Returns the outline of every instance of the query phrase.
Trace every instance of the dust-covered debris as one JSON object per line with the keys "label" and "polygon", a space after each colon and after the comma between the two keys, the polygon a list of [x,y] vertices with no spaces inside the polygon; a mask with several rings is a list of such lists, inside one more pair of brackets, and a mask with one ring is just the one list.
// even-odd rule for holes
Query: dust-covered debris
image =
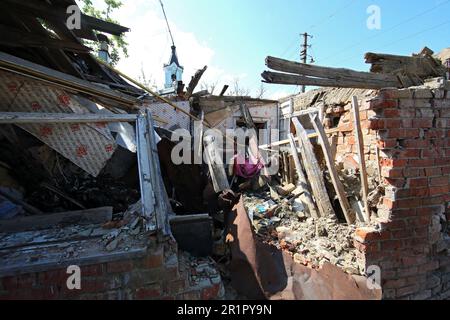
{"label": "dust-covered debris", "polygon": [[[295,201],[290,201],[286,199],[276,203],[270,198],[270,192],[260,194],[244,194],[244,202],[248,213],[257,234],[264,242],[271,244],[282,250],[288,251],[292,253],[296,262],[316,268],[321,267],[326,261],[339,267],[349,274],[363,274],[358,265],[357,256],[357,251],[353,244],[353,238],[357,225],[338,224],[333,218],[307,218],[304,213],[295,207]],[[276,210],[270,210],[271,204],[275,204]]]}

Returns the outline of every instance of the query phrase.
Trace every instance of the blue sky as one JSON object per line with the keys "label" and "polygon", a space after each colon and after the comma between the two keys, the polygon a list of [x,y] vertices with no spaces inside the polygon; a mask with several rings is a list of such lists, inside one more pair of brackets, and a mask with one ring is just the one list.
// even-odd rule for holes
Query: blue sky
{"label": "blue sky", "polygon": [[[369,51],[409,55],[420,50],[425,45],[438,52],[444,48],[450,47],[450,0],[413,1],[401,0],[390,1],[384,0],[245,0],[163,0],[169,20],[174,30],[175,41],[178,47],[180,60],[189,73],[202,66],[202,60],[211,67],[210,75],[206,77],[206,81],[218,81],[220,85],[238,77],[242,85],[255,92],[260,87],[260,73],[265,70],[264,59],[268,55],[299,61],[300,33],[307,32],[313,35],[311,53],[318,65],[350,68],[360,70],[368,70],[368,66],[364,62],[364,53]],[[136,45],[131,54],[139,55],[145,61],[141,51],[155,50],[160,52],[159,60],[168,59],[169,42],[163,25],[161,25],[162,14],[157,0],[126,0],[118,18],[133,24],[137,16],[144,15],[148,11],[153,11],[151,20],[149,15],[140,25],[132,26],[131,34],[136,33],[145,38],[149,48],[144,49]],[[366,23],[368,17],[367,8],[372,5],[377,5],[381,10],[381,30],[368,30]],[[292,93],[299,89],[293,87],[268,85],[267,97]],[[160,83],[160,60],[158,64],[147,63],[145,72],[153,75]],[[128,66],[137,64],[134,56],[127,59]],[[151,28],[156,23],[161,24],[156,31]],[[189,81],[191,74],[185,74],[185,81]],[[129,42],[137,42],[132,34]]]}

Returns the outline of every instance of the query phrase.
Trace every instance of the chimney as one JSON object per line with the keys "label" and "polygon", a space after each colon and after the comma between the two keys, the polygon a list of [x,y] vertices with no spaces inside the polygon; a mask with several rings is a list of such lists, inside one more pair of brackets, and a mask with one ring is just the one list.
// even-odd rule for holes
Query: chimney
{"label": "chimney", "polygon": [[98,58],[109,64],[111,62],[109,52],[109,40],[106,36],[102,34],[98,34],[97,37],[100,43],[100,48],[98,52]]}

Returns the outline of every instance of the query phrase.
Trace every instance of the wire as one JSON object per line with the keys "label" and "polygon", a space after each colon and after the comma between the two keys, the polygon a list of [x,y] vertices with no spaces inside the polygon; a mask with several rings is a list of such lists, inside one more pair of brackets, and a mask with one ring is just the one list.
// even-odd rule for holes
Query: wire
{"label": "wire", "polygon": [[450,2],[450,0],[441,3],[427,10],[407,19],[381,32],[358,42],[345,48],[335,52],[332,54],[324,58],[322,61],[327,61],[331,58],[341,55],[345,52],[358,46],[368,41],[378,37],[387,33],[406,23],[410,22],[422,16],[427,14],[432,11]]}
{"label": "wire", "polygon": [[172,41],[172,45],[175,46],[175,45],[172,33],[170,27],[167,17],[162,0],[159,0],[164,16],[167,26],[169,34],[170,34],[170,37]]}
{"label": "wire", "polygon": [[[398,43],[398,42],[406,40],[414,37],[421,34],[437,29],[441,27],[450,23],[450,19],[439,24],[434,26],[420,31],[409,35],[405,37],[401,38],[397,40],[386,44],[378,48],[377,50],[381,50]],[[340,61],[340,63],[345,62],[352,59],[356,56],[356,54],[349,57],[348,57],[344,60]]]}
{"label": "wire", "polygon": [[351,0],[348,4],[343,7],[338,8],[335,12],[323,19],[319,23],[311,25],[309,28],[310,29],[316,28],[317,24],[318,25],[322,26],[326,24],[325,22],[327,22],[336,16],[342,11],[346,9],[356,2],[356,0]]}

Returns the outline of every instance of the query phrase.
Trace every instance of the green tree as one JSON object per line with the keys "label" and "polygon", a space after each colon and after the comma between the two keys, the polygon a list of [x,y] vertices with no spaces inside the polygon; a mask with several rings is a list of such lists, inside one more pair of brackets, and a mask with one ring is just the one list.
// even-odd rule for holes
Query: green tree
{"label": "green tree", "polygon": [[[119,22],[111,18],[110,16],[113,11],[120,8],[124,4],[119,0],[103,0],[106,6],[105,10],[100,10],[94,7],[92,0],[81,0],[83,4],[82,11],[86,14],[109,22],[119,24]],[[116,65],[119,61],[121,57],[121,53],[126,57],[128,57],[128,44],[125,38],[124,34],[120,35],[122,36],[107,35],[110,40],[110,50],[111,64]],[[100,44],[97,42],[84,40],[85,44],[94,50],[99,50]]]}

